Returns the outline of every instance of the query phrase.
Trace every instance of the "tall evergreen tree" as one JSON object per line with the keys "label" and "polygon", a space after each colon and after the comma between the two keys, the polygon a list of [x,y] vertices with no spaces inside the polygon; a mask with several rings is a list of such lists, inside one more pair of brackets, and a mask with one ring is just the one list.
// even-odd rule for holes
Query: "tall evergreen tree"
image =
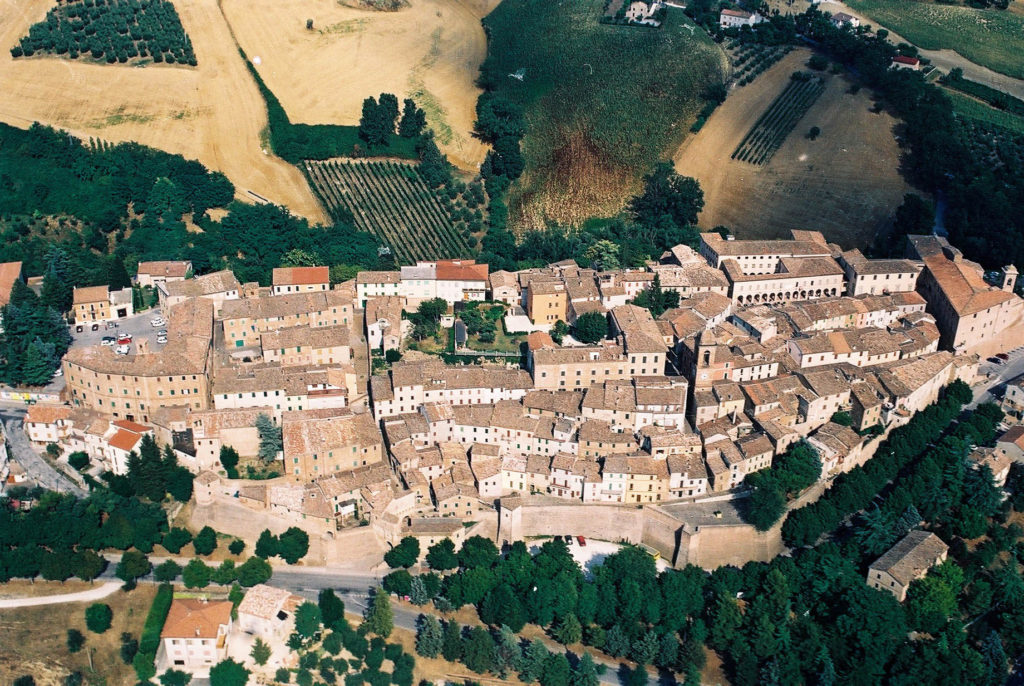
{"label": "tall evergreen tree", "polygon": [[446,622],[443,633],[442,654],[445,660],[451,662],[456,662],[462,659],[463,649],[462,628],[455,620]]}
{"label": "tall evergreen tree", "polygon": [[393,94],[389,93],[381,93],[378,101],[377,114],[380,119],[380,125],[389,135],[394,134],[396,122],[399,114],[399,106],[397,97]]}
{"label": "tall evergreen tree", "polygon": [[378,587],[375,591],[365,612],[363,625],[367,631],[385,638],[389,636],[393,629],[393,613],[390,603],[390,598],[383,588]]}
{"label": "tall evergreen tree", "polygon": [[261,459],[265,461],[270,461],[275,460],[283,448],[283,443],[282,428],[276,425],[268,415],[261,413],[256,416],[255,424],[260,440],[258,454]]}
{"label": "tall evergreen tree", "polygon": [[405,99],[403,103],[403,111],[401,119],[399,123],[399,135],[406,138],[413,138],[419,136],[426,124],[425,114],[423,110],[417,107],[412,99]]}
{"label": "tall evergreen tree", "polygon": [[415,646],[416,646],[416,653],[424,657],[432,658],[436,657],[441,651],[444,639],[443,632],[438,619],[432,615],[425,614],[420,616],[418,623],[418,627]]}

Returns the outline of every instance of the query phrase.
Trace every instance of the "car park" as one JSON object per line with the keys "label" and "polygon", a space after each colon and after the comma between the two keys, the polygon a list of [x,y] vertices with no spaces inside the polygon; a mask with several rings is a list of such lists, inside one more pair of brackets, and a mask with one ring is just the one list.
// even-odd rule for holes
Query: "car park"
{"label": "car park", "polygon": [[116,344],[116,340],[114,337],[106,336],[102,338],[101,343],[102,346],[113,346]]}
{"label": "car park", "polygon": [[127,355],[130,350],[130,346],[126,344],[121,344],[116,347],[115,352],[118,355]]}

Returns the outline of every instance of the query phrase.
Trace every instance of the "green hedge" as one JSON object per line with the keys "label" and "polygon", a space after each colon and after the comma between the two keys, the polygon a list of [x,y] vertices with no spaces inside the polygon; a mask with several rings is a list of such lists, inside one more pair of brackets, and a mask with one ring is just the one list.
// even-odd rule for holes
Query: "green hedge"
{"label": "green hedge", "polygon": [[940,80],[942,84],[948,87],[981,100],[992,106],[1020,116],[1024,116],[1024,101],[1008,94],[983,84],[963,78],[957,78],[947,75]]}
{"label": "green hedge", "polygon": [[155,655],[159,645],[161,632],[173,600],[173,587],[169,584],[160,584],[146,619],[139,643],[139,652]]}

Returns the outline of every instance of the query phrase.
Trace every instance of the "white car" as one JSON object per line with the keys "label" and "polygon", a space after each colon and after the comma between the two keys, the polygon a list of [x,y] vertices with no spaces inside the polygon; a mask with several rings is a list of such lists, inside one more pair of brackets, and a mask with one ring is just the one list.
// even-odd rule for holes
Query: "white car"
{"label": "white car", "polygon": [[124,344],[116,347],[115,352],[118,355],[127,355],[129,352],[131,346]]}
{"label": "white car", "polygon": [[166,321],[162,318],[155,318],[151,320],[151,326],[155,328],[166,325]]}
{"label": "white car", "polygon": [[158,336],[156,340],[158,344],[163,344],[167,343],[167,337],[165,336]]}

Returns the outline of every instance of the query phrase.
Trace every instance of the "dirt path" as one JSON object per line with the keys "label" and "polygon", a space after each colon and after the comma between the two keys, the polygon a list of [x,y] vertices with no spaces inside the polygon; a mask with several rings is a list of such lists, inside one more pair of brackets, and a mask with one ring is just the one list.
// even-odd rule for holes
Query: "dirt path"
{"label": "dirt path", "polygon": [[249,189],[314,221],[326,221],[326,217],[297,168],[262,151],[259,137],[266,124],[265,106],[231,39],[228,26],[214,0],[176,0],[175,5],[194,45],[199,64],[197,68],[157,65],[140,67],[98,64],[51,57],[14,60],[8,50],[53,4],[51,0],[23,0],[0,4],[0,84],[4,84],[0,107],[0,120],[23,128],[35,121],[66,129],[85,139],[93,137],[115,142],[134,140],[150,146],[198,159],[210,168],[222,171],[235,183],[240,198],[247,199]]}
{"label": "dirt path", "polygon": [[99,600],[108,597],[121,588],[122,584],[118,582],[107,582],[92,589],[75,593],[21,598],[0,599],[0,609],[8,609],[12,608],[83,602]]}
{"label": "dirt path", "polygon": [[[796,126],[768,164],[759,166],[731,159],[731,153],[777,95],[786,87],[794,70],[804,70],[809,51],[795,50],[749,85],[734,88],[725,102],[709,119],[702,131],[688,139],[673,157],[678,173],[698,179],[705,194],[705,208],[700,217],[699,226],[708,230],[723,224],[743,238],[787,237],[792,229],[818,229],[845,248],[868,245],[877,231],[888,224],[892,212],[910,188],[898,173],[900,151],[892,133],[896,122],[890,115],[870,113],[872,103],[867,92],[848,93],[850,84],[840,76],[827,76],[826,90]],[[813,125],[822,132],[814,142],[804,136]]]}

